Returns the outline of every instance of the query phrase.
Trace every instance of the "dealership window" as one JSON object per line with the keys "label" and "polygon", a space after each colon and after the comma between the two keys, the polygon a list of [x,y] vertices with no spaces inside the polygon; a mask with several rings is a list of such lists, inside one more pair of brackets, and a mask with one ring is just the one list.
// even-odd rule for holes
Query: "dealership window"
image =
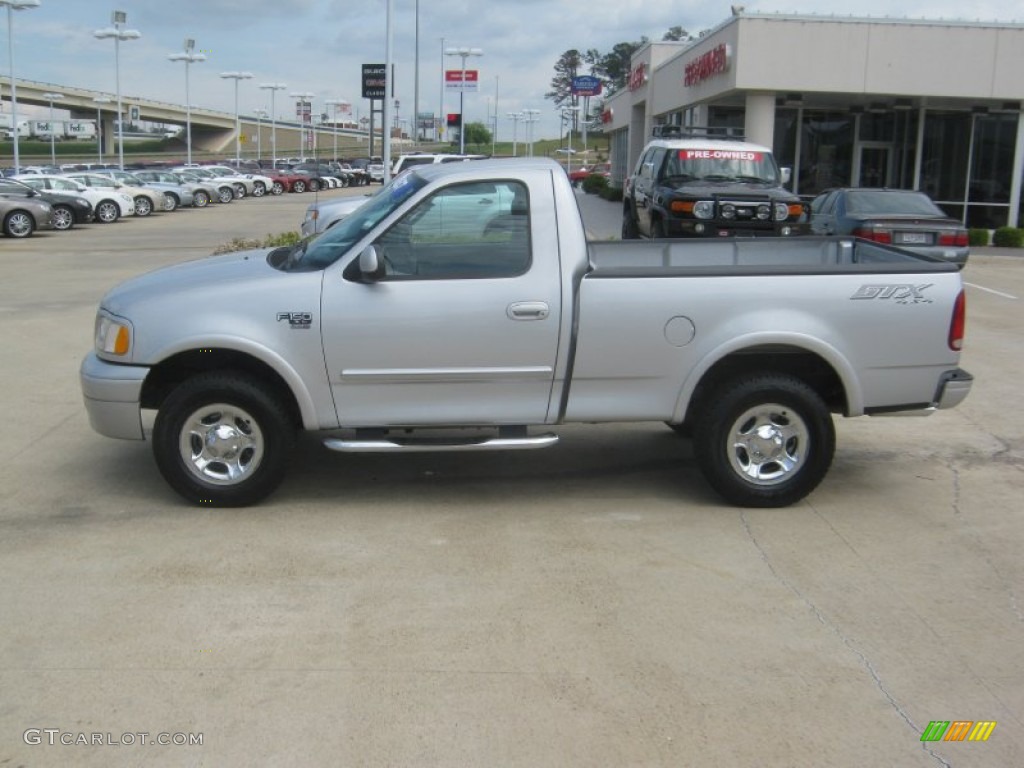
{"label": "dealership window", "polygon": [[[797,172],[796,161],[797,134],[799,123],[799,112],[795,109],[789,109],[777,108],[775,114],[773,151],[776,161],[780,168],[787,167],[793,169],[794,177]],[[795,182],[791,182],[789,186],[793,187]]]}
{"label": "dealership window", "polygon": [[963,112],[951,113],[934,112],[930,110],[926,113],[920,184],[919,188],[927,194],[949,214],[953,215],[952,206],[959,206],[963,203],[968,159],[970,148],[971,114]]}
{"label": "dealership window", "polygon": [[854,136],[854,116],[844,112],[804,110],[801,131],[798,191],[801,196],[812,196],[832,187],[850,186]]}

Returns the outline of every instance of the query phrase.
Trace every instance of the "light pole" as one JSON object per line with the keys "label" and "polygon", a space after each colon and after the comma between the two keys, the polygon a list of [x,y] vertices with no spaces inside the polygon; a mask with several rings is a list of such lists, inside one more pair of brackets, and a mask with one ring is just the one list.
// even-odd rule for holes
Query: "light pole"
{"label": "light pole", "polygon": [[230,71],[219,73],[221,78],[234,80],[234,96],[235,118],[236,146],[236,166],[240,165],[241,143],[241,134],[238,103],[238,91],[239,81],[245,79],[250,79],[254,76],[249,72]]}
{"label": "light pole", "polygon": [[56,166],[55,147],[55,138],[54,115],[53,111],[54,107],[54,101],[63,99],[64,95],[60,93],[47,92],[42,94],[42,98],[46,99],[49,103],[49,126],[51,150],[51,165]]}
{"label": "light pole", "polygon": [[257,119],[257,164],[261,166],[261,157],[262,153],[261,138],[262,134],[261,129],[261,123],[262,119],[268,116],[267,112],[262,109],[257,109],[254,113]]}
{"label": "light pole", "polygon": [[341,99],[330,99],[325,101],[325,106],[333,107],[333,119],[332,123],[333,131],[333,155],[332,160],[337,162],[337,139],[338,135],[337,124],[338,107],[350,108],[351,104],[347,100]]}
{"label": "light pole", "polygon": [[120,81],[119,48],[120,41],[137,39],[142,36],[138,30],[122,28],[126,21],[126,13],[122,11],[112,11],[112,27],[105,28],[94,31],[94,36],[98,39],[106,39],[113,38],[115,42],[115,66],[118,138],[119,166],[120,170],[124,171],[123,144],[123,120]]}
{"label": "light pole", "polygon": [[172,61],[183,61],[185,65],[186,97],[186,133],[187,155],[187,166],[192,164],[191,112],[189,71],[191,63],[198,63],[206,60],[205,54],[194,52],[195,40],[187,37],[183,44],[184,52],[169,54],[168,59]]}
{"label": "light pole", "polygon": [[526,138],[528,146],[527,156],[532,157],[534,152],[533,143],[533,123],[537,122],[539,118],[540,110],[536,109],[523,109],[522,113],[524,117],[522,118],[526,124],[527,134]]}
{"label": "light pole", "polygon": [[[299,100],[300,107],[298,111],[299,122],[303,125],[302,134],[302,138],[300,142],[300,156],[305,157],[305,150],[311,147],[306,146],[311,143],[314,150],[314,159],[315,157],[315,128],[313,123],[312,104],[312,100],[316,94],[309,92],[292,92],[288,96]],[[310,141],[310,137],[306,135],[307,124],[313,136],[313,142]],[[305,104],[309,103],[308,124],[306,120],[307,114]]]}
{"label": "light pole", "polygon": [[524,118],[523,113],[513,112],[509,112],[506,116],[513,121],[513,157],[517,157],[517,130],[518,122]]}
{"label": "light pole", "polygon": [[96,104],[97,114],[97,142],[98,164],[103,166],[103,138],[101,105],[111,103],[111,99],[104,97],[95,97],[92,101]]}
{"label": "light pole", "polygon": [[286,89],[288,85],[281,83],[264,83],[259,85],[259,89],[270,90],[271,105],[272,139],[272,167],[276,168],[277,155],[276,132],[276,119],[275,96],[277,91]]}
{"label": "light pole", "polygon": [[483,56],[483,51],[478,48],[472,48],[463,47],[459,48],[452,48],[446,49],[445,54],[451,56],[459,56],[461,60],[460,99],[460,154],[465,154],[465,149],[464,134],[465,130],[464,109],[464,94],[466,87],[465,79],[466,75],[466,59],[470,56]]}
{"label": "light pole", "polygon": [[564,107],[560,109],[562,121],[567,123],[568,127],[568,144],[566,158],[567,156],[567,173],[571,173],[571,161],[573,152],[572,147],[572,134],[573,118],[579,110],[579,107]]}
{"label": "light pole", "polygon": [[19,127],[17,113],[17,99],[13,44],[13,11],[34,8],[40,6],[40,0],[0,0],[0,5],[7,8],[8,45],[11,93],[13,137],[13,156],[15,173],[20,173],[19,140]]}

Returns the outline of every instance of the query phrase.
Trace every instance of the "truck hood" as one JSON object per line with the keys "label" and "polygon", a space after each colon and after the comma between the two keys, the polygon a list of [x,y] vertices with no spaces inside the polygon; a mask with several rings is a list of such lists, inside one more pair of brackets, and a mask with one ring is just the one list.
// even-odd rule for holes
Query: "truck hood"
{"label": "truck hood", "polygon": [[765,196],[770,195],[779,199],[787,198],[798,199],[792,193],[767,182],[712,181],[700,179],[689,181],[683,181],[672,184],[672,188],[680,192],[692,194],[712,196],[717,195],[746,195]]}
{"label": "truck hood", "polygon": [[102,308],[132,320],[133,310],[138,307],[162,303],[172,296],[184,297],[188,293],[204,294],[230,284],[234,296],[241,283],[264,280],[275,277],[280,278],[282,273],[268,265],[266,256],[272,249],[267,248],[204,258],[158,269],[123,282],[107,293],[101,303]]}

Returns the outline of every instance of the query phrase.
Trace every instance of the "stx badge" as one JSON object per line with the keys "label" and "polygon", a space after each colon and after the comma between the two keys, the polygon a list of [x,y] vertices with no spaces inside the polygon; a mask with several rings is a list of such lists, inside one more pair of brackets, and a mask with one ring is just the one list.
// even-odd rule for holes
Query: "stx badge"
{"label": "stx badge", "polygon": [[868,300],[872,299],[891,300],[899,304],[932,303],[932,299],[925,298],[924,293],[926,289],[930,288],[933,284],[914,285],[910,284],[867,284],[861,286],[850,298],[854,300]]}
{"label": "stx badge", "polygon": [[309,329],[312,325],[312,312],[279,312],[277,315],[277,321],[287,320],[291,329]]}

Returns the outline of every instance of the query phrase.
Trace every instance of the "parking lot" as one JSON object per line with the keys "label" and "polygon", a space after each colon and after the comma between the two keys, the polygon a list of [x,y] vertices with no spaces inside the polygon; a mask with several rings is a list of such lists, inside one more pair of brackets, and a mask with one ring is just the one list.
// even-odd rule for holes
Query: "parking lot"
{"label": "parking lot", "polygon": [[[282,490],[258,508],[230,510],[187,507],[160,478],[147,444],[109,440],[91,432],[81,400],[76,370],[92,339],[95,305],[114,283],[142,271],[205,255],[232,239],[296,230],[313,193],[269,197],[0,242],[0,309],[5,323],[0,528],[0,766],[241,765],[429,766],[1024,766],[1024,537],[1020,501],[1024,478],[1024,411],[1019,406],[1024,340],[1024,258],[987,248],[973,254],[962,276],[968,283],[968,332],[962,366],[976,376],[974,391],[961,407],[925,418],[840,420],[832,473],[806,501],[785,510],[741,510],[725,506],[702,481],[688,443],[661,424],[575,426],[550,450],[505,454],[336,455],[305,438]],[[996,721],[987,742],[921,742],[929,721]],[[584,197],[585,217],[595,237],[618,231],[617,205]],[[201,735],[201,744],[152,744],[158,735]],[[321,193],[322,198],[366,193],[358,188]]]}

